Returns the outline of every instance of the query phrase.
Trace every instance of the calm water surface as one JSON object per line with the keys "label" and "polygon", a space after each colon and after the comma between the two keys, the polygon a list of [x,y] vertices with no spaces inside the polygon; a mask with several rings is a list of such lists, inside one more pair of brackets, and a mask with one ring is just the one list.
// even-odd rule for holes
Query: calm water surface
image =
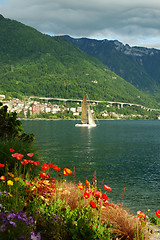
{"label": "calm water surface", "polygon": [[36,144],[39,148],[42,155],[45,158],[46,162],[51,162],[61,167],[61,168],[66,167],[73,169],[74,165],[76,170],[76,181],[93,180],[94,171],[96,170],[99,186],[104,178],[104,183],[113,188],[113,190],[107,194],[114,203],[120,202],[123,189],[125,187],[125,193],[123,203],[125,207],[130,209],[134,212],[138,210],[146,211],[149,207],[153,211],[160,209],[160,121],[99,121],[99,125],[95,128],[77,128],[74,126],[76,122],[71,120],[53,121],[48,121],[44,120],[38,121],[26,121],[22,121],[24,130],[28,133],[34,133],[36,137]]}

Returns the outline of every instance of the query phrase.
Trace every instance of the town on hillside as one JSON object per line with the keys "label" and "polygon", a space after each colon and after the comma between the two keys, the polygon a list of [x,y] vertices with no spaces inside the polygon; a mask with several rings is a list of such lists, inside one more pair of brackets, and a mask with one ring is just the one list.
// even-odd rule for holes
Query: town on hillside
{"label": "town on hillside", "polygon": [[[73,101],[66,104],[63,100],[59,100],[52,102],[49,101],[44,98],[46,100],[41,100],[37,98],[26,98],[25,100],[14,98],[6,99],[6,95],[0,95],[0,100],[3,105],[8,105],[8,112],[16,112],[19,118],[28,119],[38,119],[36,118],[43,119],[41,118],[48,119],[80,119],[82,109],[81,105],[81,101]],[[144,108],[136,106],[124,106],[124,104],[118,105],[113,106],[113,102],[109,104],[97,102],[90,103],[92,108],[91,110],[96,119],[118,119],[116,120],[123,119],[156,119],[160,120],[160,111],[149,111],[149,109]]]}

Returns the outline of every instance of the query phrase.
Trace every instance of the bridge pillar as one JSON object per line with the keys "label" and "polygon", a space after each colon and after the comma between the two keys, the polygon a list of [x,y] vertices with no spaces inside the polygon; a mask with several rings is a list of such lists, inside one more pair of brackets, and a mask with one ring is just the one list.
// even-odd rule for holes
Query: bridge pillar
{"label": "bridge pillar", "polygon": [[123,108],[123,104],[121,102],[121,108]]}

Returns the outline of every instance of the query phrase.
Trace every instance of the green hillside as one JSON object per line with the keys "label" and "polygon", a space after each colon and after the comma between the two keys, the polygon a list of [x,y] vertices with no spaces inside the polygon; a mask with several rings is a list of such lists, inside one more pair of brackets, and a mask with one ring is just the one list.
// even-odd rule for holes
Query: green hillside
{"label": "green hillside", "polygon": [[72,98],[82,98],[86,91],[91,99],[130,102],[142,104],[147,106],[159,108],[156,102],[152,97],[143,93],[114,73],[109,70],[106,66],[94,58],[87,55],[69,42],[63,37],[53,37],[43,34],[32,28],[13,20],[8,19],[1,17],[0,20],[0,94],[6,94],[12,96],[29,96],[33,95],[38,96]]}
{"label": "green hillside", "polygon": [[104,64],[108,66],[110,70],[114,72],[133,85],[138,89],[142,91],[147,92],[153,95],[157,94],[158,99],[160,99],[158,95],[160,91],[160,70],[159,66],[160,58],[160,50],[151,48],[137,47],[131,47],[120,42],[116,40],[115,41],[106,39],[102,40],[91,39],[85,38],[74,39],[69,36],[64,37],[71,42],[76,46],[77,46],[83,51],[87,54],[92,56],[96,58]]}

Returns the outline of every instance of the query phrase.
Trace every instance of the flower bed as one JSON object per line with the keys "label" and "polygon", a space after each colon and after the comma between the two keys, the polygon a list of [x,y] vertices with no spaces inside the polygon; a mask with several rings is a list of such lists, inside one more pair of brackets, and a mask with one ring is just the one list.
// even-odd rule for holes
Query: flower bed
{"label": "flower bed", "polygon": [[[17,152],[12,148],[9,149],[12,158],[16,161],[12,171],[8,171],[8,163],[0,163],[0,167],[3,173],[0,177],[0,239],[32,239],[36,240],[43,239],[61,239],[65,240],[72,239],[81,239],[85,240],[98,239],[136,239],[138,240],[149,239],[150,236],[146,222],[146,214],[137,210],[137,217],[130,214],[119,205],[112,203],[107,196],[107,192],[112,190],[112,188],[103,183],[102,189],[97,189],[96,172],[92,181],[86,180],[84,184],[81,182],[75,184],[75,169],[64,168],[62,171],[60,167],[51,163],[47,164],[42,164],[41,171],[38,176],[32,176],[32,169],[38,167],[40,163],[34,160],[34,153],[28,153],[26,157],[22,154]],[[67,176],[73,174],[73,182],[67,181]],[[59,179],[55,176],[60,173],[64,177]],[[158,209],[156,214],[159,219],[160,212]],[[123,191],[122,200],[124,194]]]}

